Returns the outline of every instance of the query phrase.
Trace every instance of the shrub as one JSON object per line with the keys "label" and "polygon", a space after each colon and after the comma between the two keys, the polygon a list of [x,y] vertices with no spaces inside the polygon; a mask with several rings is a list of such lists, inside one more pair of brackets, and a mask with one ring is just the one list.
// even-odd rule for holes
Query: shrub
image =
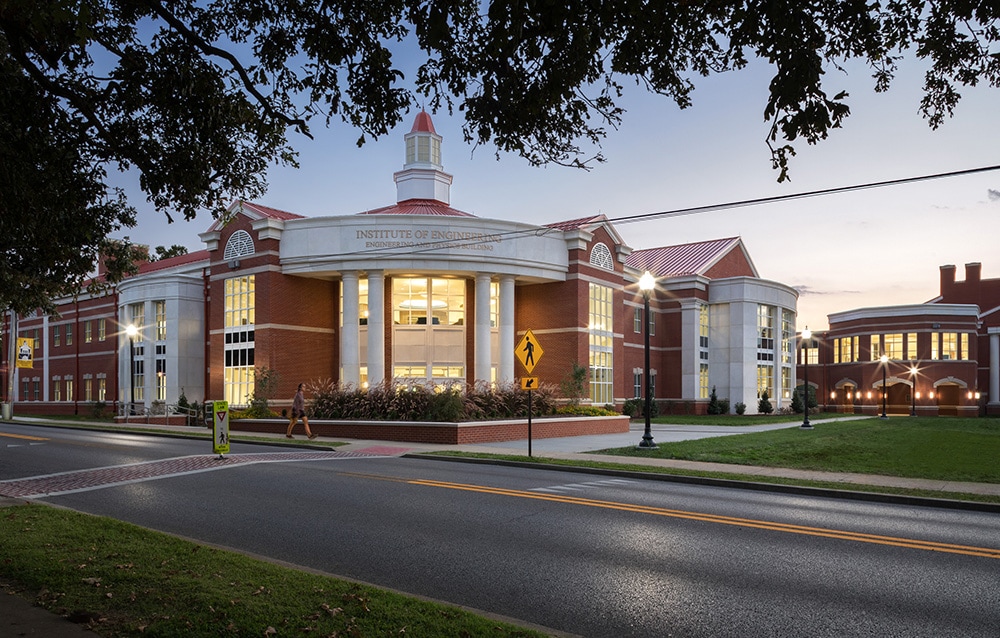
{"label": "shrub", "polygon": [[570,371],[560,384],[560,388],[564,397],[568,398],[571,405],[577,405],[586,394],[587,388],[588,369],[574,360]]}
{"label": "shrub", "polygon": [[616,416],[619,414],[615,411],[604,407],[580,405],[574,405],[570,404],[561,406],[556,409],[556,414],[565,415],[598,416]]}
{"label": "shrub", "polygon": [[744,415],[747,407],[744,402],[737,402],[734,407],[737,415]]}
{"label": "shrub", "polygon": [[709,399],[709,404],[706,412],[710,415],[716,415],[723,414],[717,395],[716,387],[713,385],[710,395]]}
{"label": "shrub", "polygon": [[769,400],[768,392],[765,389],[762,393],[758,403],[758,412],[762,414],[769,414],[773,413],[774,409],[772,405]]}
{"label": "shrub", "polygon": [[622,412],[625,415],[634,418],[641,416],[644,404],[644,399],[640,398],[632,398],[626,400],[623,405]]}
{"label": "shrub", "polygon": [[91,403],[91,412],[94,417],[100,419],[105,417],[107,406],[106,402],[102,401],[99,401]]}
{"label": "shrub", "polygon": [[728,415],[730,412],[730,403],[729,399],[720,399],[719,402],[720,411],[719,414],[724,415]]}

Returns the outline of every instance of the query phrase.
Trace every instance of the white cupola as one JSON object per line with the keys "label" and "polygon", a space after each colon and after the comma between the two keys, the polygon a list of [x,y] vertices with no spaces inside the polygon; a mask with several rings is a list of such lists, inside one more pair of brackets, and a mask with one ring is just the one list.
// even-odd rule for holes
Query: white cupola
{"label": "white cupola", "polygon": [[410,132],[404,136],[406,148],[406,159],[402,170],[395,173],[394,178],[397,188],[397,203],[414,199],[434,200],[450,205],[450,188],[454,176],[444,172],[441,160],[441,137],[435,131],[430,115],[422,110],[417,116]]}

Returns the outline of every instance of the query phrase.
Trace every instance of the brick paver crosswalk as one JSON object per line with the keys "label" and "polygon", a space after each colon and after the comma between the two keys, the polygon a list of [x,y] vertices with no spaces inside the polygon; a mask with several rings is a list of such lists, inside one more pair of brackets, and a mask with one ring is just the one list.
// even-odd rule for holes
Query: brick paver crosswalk
{"label": "brick paver crosswalk", "polygon": [[40,476],[0,481],[0,496],[19,498],[38,498],[169,477],[216,470],[258,463],[309,461],[367,457],[380,455],[366,450],[356,452],[338,451],[298,451],[271,453],[237,454],[221,456],[211,455],[198,455],[116,466],[80,470]]}

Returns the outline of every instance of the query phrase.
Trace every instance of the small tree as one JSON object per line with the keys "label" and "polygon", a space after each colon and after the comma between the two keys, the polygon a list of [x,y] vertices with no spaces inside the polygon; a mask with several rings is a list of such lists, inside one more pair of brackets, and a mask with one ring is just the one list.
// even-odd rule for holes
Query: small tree
{"label": "small tree", "polygon": [[574,360],[571,370],[566,376],[560,384],[560,388],[564,396],[569,399],[570,405],[578,405],[586,393],[587,387],[588,369]]}
{"label": "small tree", "polygon": [[707,411],[709,415],[717,415],[722,414],[720,403],[717,396],[716,386],[713,386],[710,395],[710,399]]}
{"label": "small tree", "polygon": [[758,412],[762,414],[771,414],[774,409],[772,405],[769,400],[769,394],[765,389],[762,393],[758,403]]}
{"label": "small tree", "polygon": [[803,413],[803,404],[800,392],[797,388],[792,396],[791,403],[791,408],[793,412],[798,413]]}
{"label": "small tree", "polygon": [[275,370],[265,367],[255,369],[255,378],[254,391],[250,398],[247,414],[253,418],[266,418],[273,415],[269,407],[269,402],[273,397],[280,382],[280,374]]}

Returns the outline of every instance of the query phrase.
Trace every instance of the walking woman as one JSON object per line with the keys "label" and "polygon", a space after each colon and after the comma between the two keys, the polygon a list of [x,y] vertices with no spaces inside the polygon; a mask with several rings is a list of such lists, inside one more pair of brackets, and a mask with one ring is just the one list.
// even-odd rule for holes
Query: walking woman
{"label": "walking woman", "polygon": [[309,439],[313,439],[317,436],[311,432],[307,416],[305,410],[304,383],[298,385],[297,391],[294,397],[291,412],[290,420],[286,434],[286,438],[294,438],[292,434],[293,429],[300,417],[303,422],[306,434]]}

